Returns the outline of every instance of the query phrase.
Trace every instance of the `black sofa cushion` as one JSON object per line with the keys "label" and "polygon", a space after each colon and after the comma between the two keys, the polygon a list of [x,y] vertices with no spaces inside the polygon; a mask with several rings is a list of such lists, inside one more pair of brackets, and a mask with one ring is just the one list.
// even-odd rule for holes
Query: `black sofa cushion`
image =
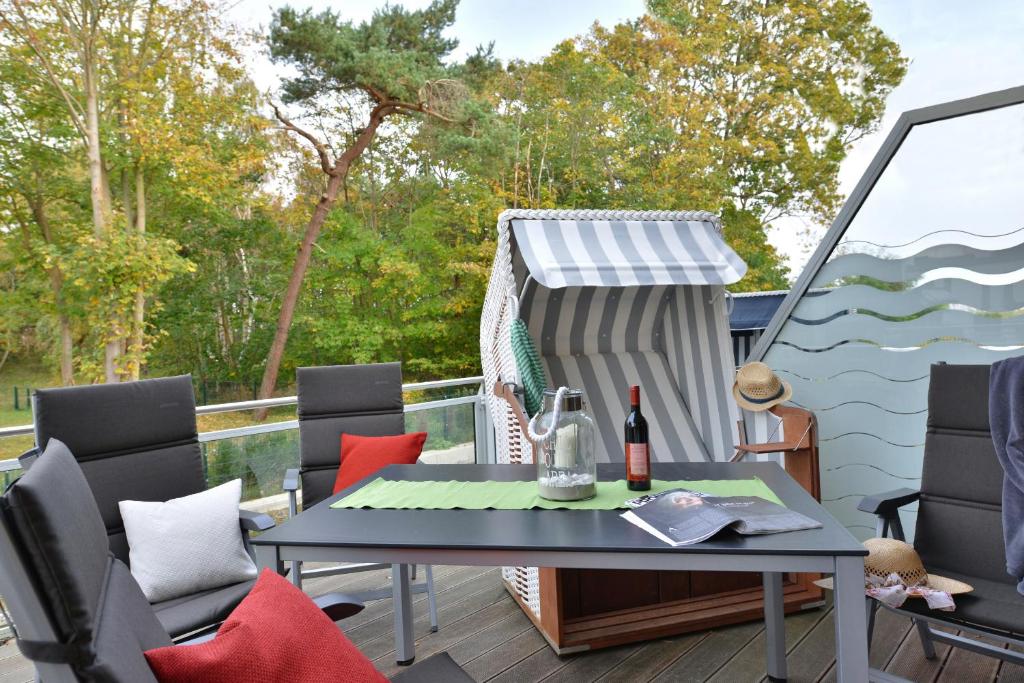
{"label": "black sofa cushion", "polygon": [[75,664],[76,670],[85,680],[139,682],[154,680],[142,654],[145,649],[170,644],[171,640],[160,624],[125,565],[112,557],[107,547],[105,530],[85,477],[67,447],[57,439],[51,439],[46,449],[29,470],[9,488],[3,499],[3,511],[13,529],[26,568],[34,580],[61,643],[74,646],[79,660]]}
{"label": "black sofa cushion", "polygon": [[300,473],[302,485],[303,508],[309,508],[331,495],[340,463],[340,436],[343,432],[367,436],[383,436],[404,433],[404,409],[400,363],[297,368],[298,413],[300,428]]}
{"label": "black sofa cushion", "polygon": [[971,577],[1000,583],[1013,581],[1007,573],[1001,521],[1001,507],[1003,474],[993,447],[988,420],[988,401],[989,365],[932,365],[928,399],[928,420],[919,504],[914,544],[926,567],[934,567],[938,573],[957,574]]}
{"label": "black sofa cushion", "polygon": [[42,447],[55,438],[65,443],[78,461],[94,496],[110,540],[110,549],[118,559],[129,564],[128,550],[118,506],[119,500],[163,501],[200,492],[206,487],[195,417],[195,406],[191,378],[185,375],[120,384],[38,389],[34,398],[36,441]]}
{"label": "black sofa cushion", "polygon": [[954,612],[938,612],[928,609],[926,601],[919,599],[908,599],[900,609],[904,611],[931,617],[958,624],[979,628],[1006,632],[1018,635],[1024,635],[1024,599],[1017,593],[1015,583],[989,580],[973,576],[953,573],[937,569],[935,573],[972,584],[975,590],[970,593],[954,596],[955,606]]}
{"label": "black sofa cushion", "polygon": [[249,592],[256,580],[251,580],[231,585],[212,589],[194,594],[151,604],[157,618],[165,630],[174,638],[184,635],[224,620]]}

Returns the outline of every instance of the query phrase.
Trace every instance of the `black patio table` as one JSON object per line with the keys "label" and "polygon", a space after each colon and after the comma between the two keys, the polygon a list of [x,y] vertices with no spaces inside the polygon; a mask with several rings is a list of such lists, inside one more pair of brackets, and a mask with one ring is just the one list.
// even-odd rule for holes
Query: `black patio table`
{"label": "black patio table", "polygon": [[[742,536],[726,531],[704,542],[680,548],[671,547],[621,518],[621,511],[581,510],[477,510],[333,509],[329,506],[377,477],[393,480],[439,481],[532,480],[537,475],[534,465],[392,465],[252,540],[259,565],[283,573],[286,560],[392,563],[396,659],[405,664],[415,659],[408,565],[419,564],[761,572],[764,582],[768,677],[781,680],[786,678],[782,577],[785,572],[816,572],[834,575],[837,679],[842,683],[867,681],[869,676],[863,569],[864,547],[829,513],[775,463],[652,463],[652,475],[660,480],[762,479],[787,507],[822,522],[822,528],[760,536]],[[621,463],[598,465],[599,480],[622,479],[624,472]]]}

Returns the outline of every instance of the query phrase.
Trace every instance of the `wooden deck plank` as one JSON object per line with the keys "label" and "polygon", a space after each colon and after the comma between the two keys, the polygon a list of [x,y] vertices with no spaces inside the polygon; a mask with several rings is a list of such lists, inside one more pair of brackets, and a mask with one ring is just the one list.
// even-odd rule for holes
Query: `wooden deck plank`
{"label": "wooden deck plank", "polygon": [[[497,590],[501,588],[499,572],[460,575],[456,585],[434,583],[437,594],[439,627],[443,618],[450,618],[461,613],[455,606],[487,589]],[[391,599],[383,599],[369,604],[363,612],[372,611],[372,618],[351,628],[347,620],[341,624],[346,634],[359,647],[377,638],[384,637],[393,637],[393,607]],[[428,605],[425,594],[422,600],[414,600],[413,605],[414,624],[413,629],[414,636],[418,637],[428,632],[430,628]]]}
{"label": "wooden deck plank", "polygon": [[[994,680],[999,668],[999,660],[995,658],[976,653],[960,648],[952,648],[945,664],[935,683],[987,683]],[[961,636],[997,645],[995,641],[965,633],[960,631]]]}
{"label": "wooden deck plank", "polygon": [[940,643],[935,643],[936,657],[932,660],[926,659],[916,629],[910,629],[885,671],[921,683],[931,682],[937,677],[949,654],[950,646]]}
{"label": "wooden deck plank", "polygon": [[[884,671],[912,627],[910,620],[881,608],[876,615],[875,626],[869,654],[870,667]],[[835,683],[836,679],[835,668],[833,664],[821,679],[819,683]]]}
{"label": "wooden deck plank", "polygon": [[[528,619],[524,616],[526,628],[510,638],[504,638],[500,644],[464,662],[457,659],[467,673],[475,680],[481,682],[488,681],[509,668],[518,664],[542,648],[550,649],[546,641]],[[473,643],[462,643],[473,647]]]}
{"label": "wooden deck plank", "polygon": [[490,683],[538,683],[566,666],[570,662],[570,657],[560,657],[549,647],[542,647],[531,655],[510,668],[489,679]]}
{"label": "wooden deck plank", "polygon": [[[479,611],[442,628],[436,633],[431,633],[416,642],[417,659],[423,659],[439,652],[448,651],[453,657],[462,655],[457,650],[460,644],[468,640],[475,640],[479,634],[483,633],[493,626],[521,614],[517,605],[507,595],[499,597],[498,601]],[[394,662],[393,649],[373,661],[380,671],[386,675],[392,675],[401,669]],[[472,656],[472,648],[466,648],[466,657]]]}
{"label": "wooden deck plank", "polygon": [[[476,592],[462,596],[459,600],[447,602],[438,612],[440,622],[446,624],[457,621],[487,608],[505,597],[502,587],[490,585]],[[371,640],[358,644],[359,648],[371,659],[379,659],[393,652],[394,642],[392,626],[389,624],[383,633]],[[413,630],[417,643],[433,635],[429,629],[429,616],[425,609],[414,615]]]}
{"label": "wooden deck plank", "polygon": [[[766,668],[766,635],[763,626],[757,636],[748,643],[727,661],[725,665],[709,679],[710,683],[726,683],[755,682],[764,679]],[[788,616],[785,621],[787,653],[791,652],[796,646],[829,611],[825,609],[814,609]]]}
{"label": "wooden deck plank", "polygon": [[[649,681],[707,681],[714,683],[741,683],[762,679],[764,663],[763,626],[755,623],[562,657],[557,657],[501,585],[496,568],[435,567],[441,629],[431,634],[424,595],[415,596],[415,630],[418,661],[446,650],[478,680],[493,683],[645,683]],[[871,651],[872,665],[913,680],[934,683],[1024,683],[1024,668],[939,645],[940,661],[925,661],[916,635],[908,619],[880,610]],[[832,617],[830,612],[804,612],[786,618],[786,637],[791,682],[819,680],[834,683]],[[371,602],[363,614],[341,624],[385,675],[392,675],[400,669],[393,661],[392,608],[390,599]],[[352,591],[387,586],[391,578],[387,570],[306,581],[305,589],[314,594],[333,590]],[[12,641],[0,646],[0,683],[28,683],[34,672],[29,662],[23,659]]]}
{"label": "wooden deck plank", "polygon": [[583,681],[594,681],[612,670],[641,648],[640,644],[631,644],[569,656],[565,666],[543,679],[543,683],[579,683]]}
{"label": "wooden deck plank", "polygon": [[[1024,683],[1024,666],[1005,662],[1001,662],[999,670],[997,673],[997,679],[999,683]],[[1016,646],[1010,646],[1009,649],[1018,652],[1024,653],[1024,647]]]}
{"label": "wooden deck plank", "polygon": [[737,652],[753,639],[763,628],[763,624],[755,622],[741,625],[721,628],[711,631],[702,641],[681,657],[673,662],[653,680],[661,682],[705,681],[719,669]]}
{"label": "wooden deck plank", "polygon": [[835,662],[835,643],[834,610],[829,610],[800,641],[787,656],[787,667],[790,682],[814,682],[824,677]]}
{"label": "wooden deck plank", "polygon": [[708,632],[699,632],[670,638],[657,640],[643,644],[639,649],[597,680],[603,683],[634,683],[638,681],[649,681],[666,669],[674,662],[695,647],[708,636]]}

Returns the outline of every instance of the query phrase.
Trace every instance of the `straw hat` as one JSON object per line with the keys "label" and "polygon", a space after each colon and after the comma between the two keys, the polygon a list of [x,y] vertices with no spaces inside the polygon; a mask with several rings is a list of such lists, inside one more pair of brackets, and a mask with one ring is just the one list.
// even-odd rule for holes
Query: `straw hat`
{"label": "straw hat", "polygon": [[[973,587],[969,584],[949,578],[927,573],[918,554],[912,546],[904,542],[889,538],[874,538],[864,541],[863,546],[870,551],[864,562],[865,576],[872,575],[884,578],[896,573],[906,587],[920,586],[954,595],[973,591]],[[820,586],[832,590],[832,577],[814,582]],[[923,597],[922,595],[910,592],[909,597]]]}
{"label": "straw hat", "polygon": [[776,405],[789,400],[792,396],[792,389],[791,385],[783,381],[766,365],[760,362],[751,362],[741,367],[737,372],[733,390],[734,397],[738,405],[743,409],[756,412],[767,410]]}

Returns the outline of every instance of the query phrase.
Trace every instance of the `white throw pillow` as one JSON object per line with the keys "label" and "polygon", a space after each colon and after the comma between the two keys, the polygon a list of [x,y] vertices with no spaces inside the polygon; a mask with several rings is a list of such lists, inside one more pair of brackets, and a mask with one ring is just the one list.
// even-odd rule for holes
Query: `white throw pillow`
{"label": "white throw pillow", "polygon": [[163,502],[120,501],[119,506],[129,546],[130,570],[148,600],[154,603],[255,578],[258,570],[244,547],[239,522],[239,506],[241,494],[241,480],[237,479],[199,493]]}

